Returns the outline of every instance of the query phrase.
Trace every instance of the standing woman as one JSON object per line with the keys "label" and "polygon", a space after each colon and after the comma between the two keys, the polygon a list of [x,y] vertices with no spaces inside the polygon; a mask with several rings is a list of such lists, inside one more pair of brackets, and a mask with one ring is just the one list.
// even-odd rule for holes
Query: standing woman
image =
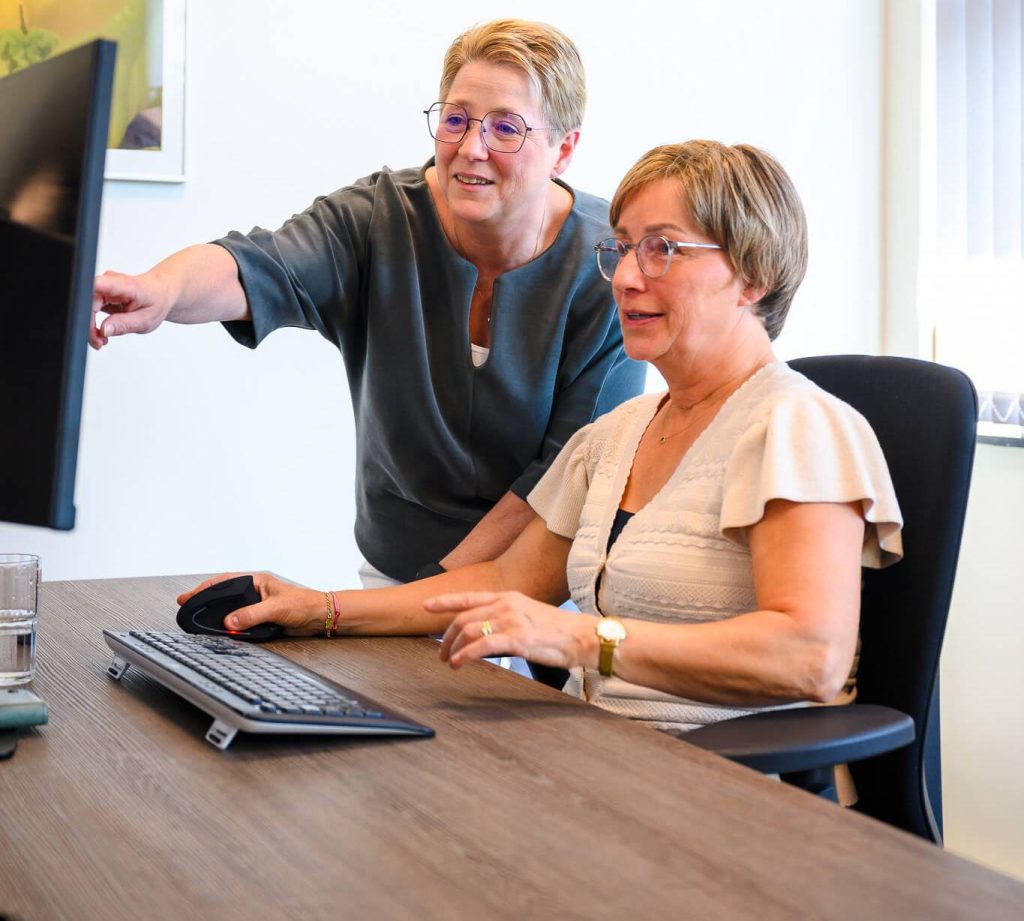
{"label": "standing woman", "polygon": [[357,424],[356,540],[367,562],[362,571],[365,585],[382,585],[494,558],[510,545],[533,516],[525,498],[572,433],[642,389],[643,367],[626,359],[611,295],[592,261],[592,241],[607,234],[607,202],[573,190],[559,179],[574,155],[585,102],[584,72],[576,47],[550,25],[502,19],[473,28],[456,39],[445,56],[438,101],[425,108],[436,155],[423,167],[375,173],[318,200],[275,232],[258,229],[180,251],[139,277],[107,272],[95,282],[94,313],[110,314],[91,333],[92,346],[100,348],[113,336],[151,331],[162,322],[224,322],[234,339],[253,348],[277,327],[315,328],[343,354]]}

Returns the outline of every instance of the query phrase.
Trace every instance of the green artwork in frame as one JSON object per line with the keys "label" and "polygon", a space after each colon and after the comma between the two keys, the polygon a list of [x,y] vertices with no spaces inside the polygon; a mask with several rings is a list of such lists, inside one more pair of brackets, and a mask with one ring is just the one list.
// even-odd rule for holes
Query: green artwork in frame
{"label": "green artwork in frame", "polygon": [[97,38],[114,39],[118,46],[105,177],[114,179],[180,182],[185,178],[184,149],[184,103],[186,0],[0,0],[0,78]]}

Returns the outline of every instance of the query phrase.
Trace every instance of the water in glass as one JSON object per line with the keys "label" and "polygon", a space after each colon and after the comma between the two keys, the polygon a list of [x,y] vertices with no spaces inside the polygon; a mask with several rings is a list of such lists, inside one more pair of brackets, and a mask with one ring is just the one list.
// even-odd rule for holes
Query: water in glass
{"label": "water in glass", "polygon": [[34,676],[35,666],[35,642],[37,618],[35,611],[16,610],[0,610],[0,687],[22,684],[31,681]]}

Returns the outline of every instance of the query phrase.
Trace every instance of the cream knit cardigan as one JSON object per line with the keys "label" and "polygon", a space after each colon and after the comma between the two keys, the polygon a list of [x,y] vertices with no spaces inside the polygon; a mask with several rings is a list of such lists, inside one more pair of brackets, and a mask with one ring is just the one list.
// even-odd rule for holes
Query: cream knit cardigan
{"label": "cream knit cardigan", "polygon": [[[901,516],[884,458],[872,429],[860,414],[779,361],[759,370],[733,393],[689,450],[670,479],[652,501],[633,516],[607,556],[605,549],[640,439],[666,394],[646,394],[626,403],[576,433],[528,498],[551,531],[574,540],[566,568],[572,598],[582,611],[666,623],[698,623],[721,620],[757,608],[746,529],[760,521],[767,501],[777,498],[800,502],[861,502],[866,524],[861,565],[880,569],[902,557]],[[604,680],[593,670],[574,669],[564,690],[618,714],[649,722],[658,728],[682,730],[755,711],[690,701],[617,679]],[[852,679],[837,704],[854,699]],[[600,576],[600,597],[594,598]]]}

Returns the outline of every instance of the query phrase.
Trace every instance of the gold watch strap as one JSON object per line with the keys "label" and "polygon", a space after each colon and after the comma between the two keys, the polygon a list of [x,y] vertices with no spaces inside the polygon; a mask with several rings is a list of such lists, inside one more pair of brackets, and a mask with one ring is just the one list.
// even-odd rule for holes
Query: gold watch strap
{"label": "gold watch strap", "polygon": [[616,618],[606,617],[600,619],[595,629],[599,642],[599,652],[598,669],[600,674],[607,678],[613,677],[613,658],[615,650],[626,637],[626,629],[623,623]]}
{"label": "gold watch strap", "polygon": [[618,644],[613,641],[602,638],[600,640],[599,665],[599,672],[604,677],[609,678],[613,676],[613,658],[615,650]]}

